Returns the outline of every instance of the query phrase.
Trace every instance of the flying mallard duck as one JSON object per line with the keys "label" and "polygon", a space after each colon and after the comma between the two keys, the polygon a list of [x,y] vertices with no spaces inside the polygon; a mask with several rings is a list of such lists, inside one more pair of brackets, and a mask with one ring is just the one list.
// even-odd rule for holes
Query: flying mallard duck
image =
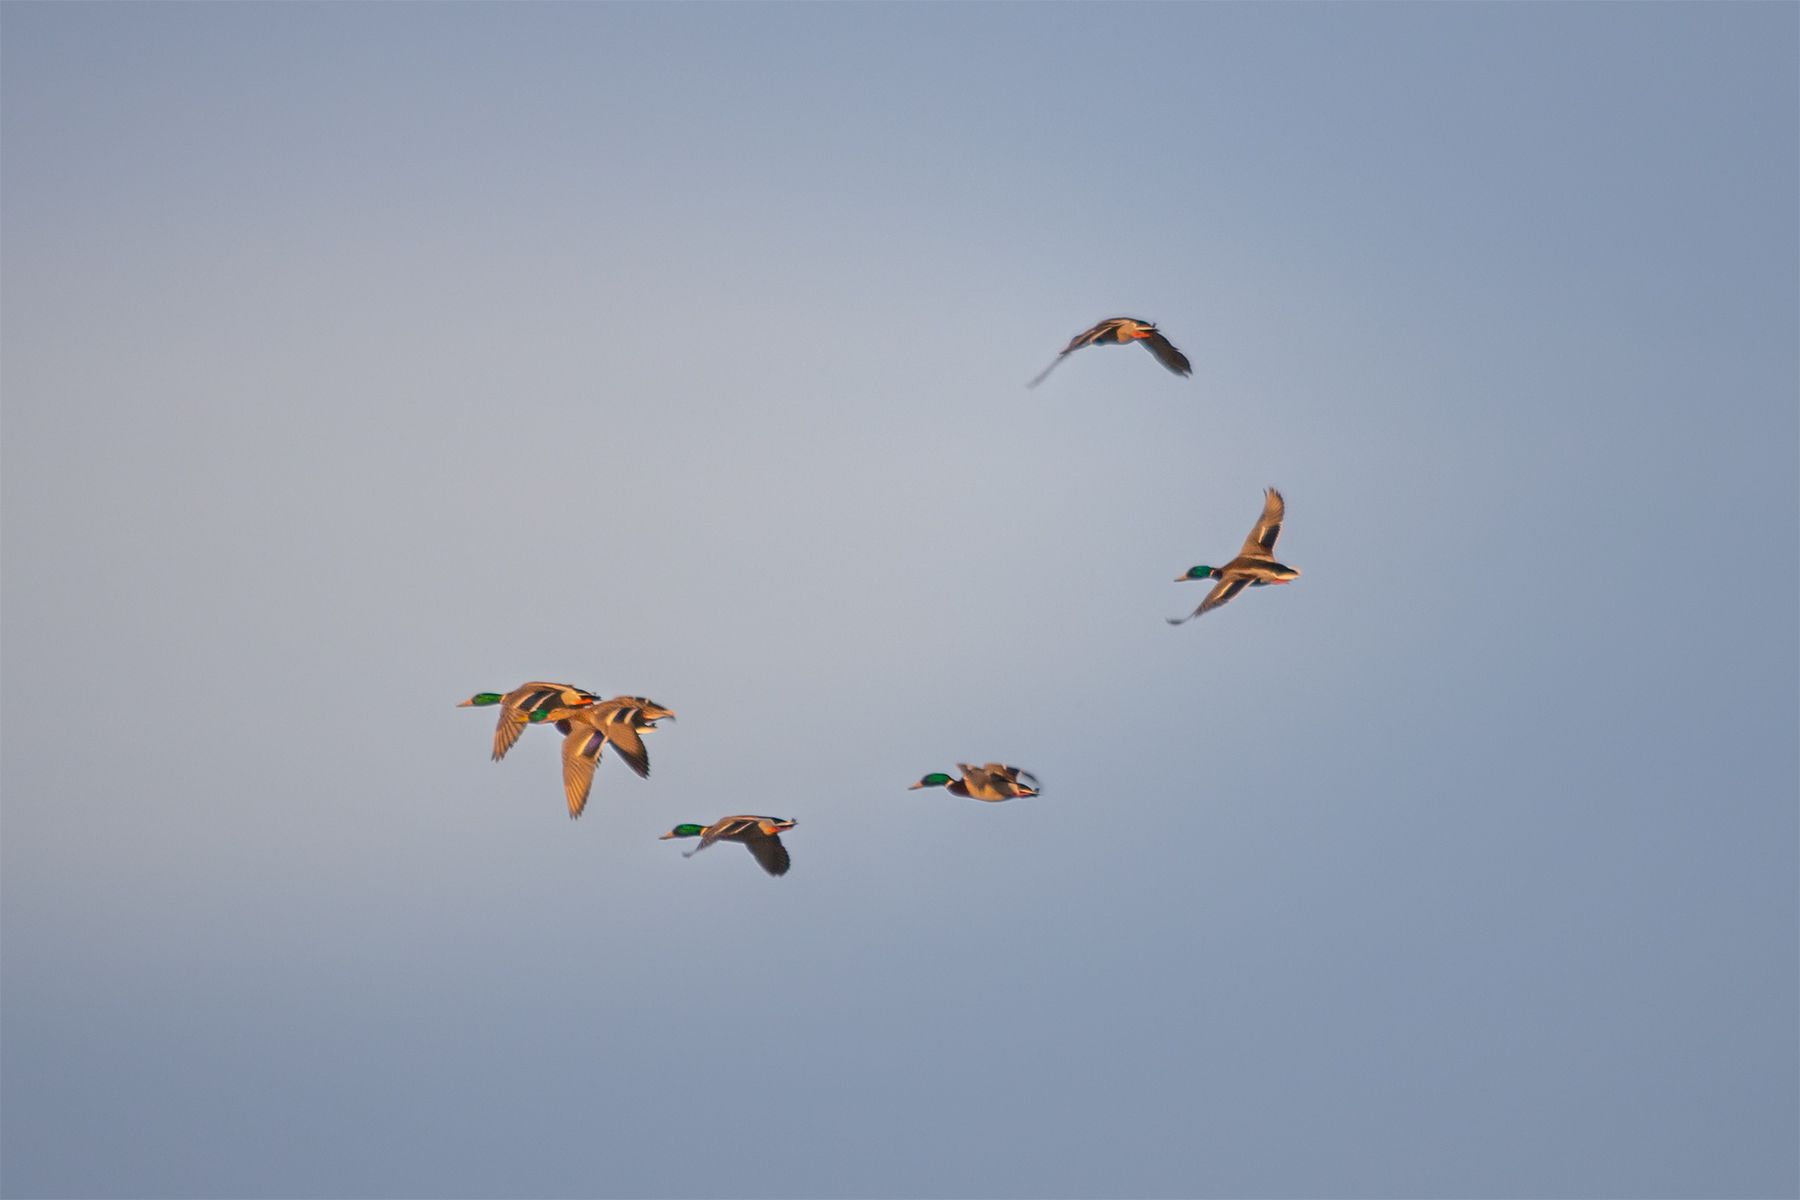
{"label": "flying mallard duck", "polygon": [[1171,625],[1178,625],[1225,604],[1246,587],[1288,583],[1300,576],[1301,572],[1276,561],[1272,552],[1283,523],[1285,507],[1281,494],[1275,488],[1267,488],[1262,514],[1244,543],[1239,555],[1222,567],[1194,566],[1175,581],[1214,579],[1220,580],[1195,611],[1185,618],[1165,618]]}
{"label": "flying mallard duck", "polygon": [[1189,360],[1164,337],[1153,323],[1130,317],[1115,317],[1103,321],[1075,336],[1046,369],[1030,382],[1027,387],[1037,387],[1071,352],[1089,345],[1111,343],[1122,344],[1139,341],[1170,371],[1180,376],[1190,376],[1191,370]]}
{"label": "flying mallard duck", "polygon": [[740,815],[722,818],[708,826],[689,823],[679,824],[658,840],[694,837],[702,839],[695,848],[684,853],[684,857],[690,857],[719,840],[735,841],[745,845],[765,871],[773,876],[783,876],[790,868],[790,854],[779,838],[780,833],[796,826],[796,820],[749,815]]}
{"label": "flying mallard duck", "polygon": [[675,713],[643,697],[621,697],[583,706],[538,709],[530,715],[530,723],[553,723],[565,737],[562,754],[565,794],[571,819],[580,817],[585,807],[602,748],[610,744],[619,757],[641,778],[649,775],[649,760],[640,734],[652,730],[656,720],[675,717]]}
{"label": "flying mallard duck", "polygon": [[942,773],[927,774],[918,782],[909,786],[909,790],[940,786],[955,795],[991,802],[998,802],[1015,798],[1037,796],[1041,787],[1033,775],[1016,767],[998,763],[988,763],[979,767],[958,763],[961,779]]}
{"label": "flying mallard duck", "polygon": [[528,682],[505,694],[488,692],[478,693],[457,705],[461,707],[502,706],[493,742],[492,761],[500,761],[516,742],[529,722],[531,713],[548,705],[566,708],[577,708],[595,703],[598,699],[596,695],[568,684],[548,682]]}

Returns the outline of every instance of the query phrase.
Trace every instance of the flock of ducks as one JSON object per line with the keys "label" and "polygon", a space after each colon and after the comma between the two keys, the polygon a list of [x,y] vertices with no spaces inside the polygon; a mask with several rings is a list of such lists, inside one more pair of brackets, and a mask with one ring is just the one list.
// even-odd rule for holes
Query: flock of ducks
{"label": "flock of ducks", "polygon": [[[638,695],[606,699],[572,684],[532,681],[504,693],[480,692],[461,702],[460,707],[499,707],[491,758],[498,763],[531,725],[553,725],[563,736],[562,761],[565,798],[571,819],[583,815],[603,749],[609,747],[638,777],[647,778],[651,767],[643,738],[663,719],[676,719],[674,711]],[[1246,588],[1289,583],[1301,572],[1275,560],[1273,552],[1286,513],[1283,498],[1275,488],[1268,488],[1260,516],[1236,557],[1221,566],[1195,565],[1175,581],[1214,580],[1214,586],[1192,614],[1165,619],[1177,626],[1224,605]],[[742,843],[768,875],[782,876],[790,869],[790,855],[779,834],[795,827],[794,819],[734,814],[708,824],[680,823],[661,836],[661,840],[699,838],[698,845],[683,854],[687,858],[721,840]],[[910,786],[911,790],[940,787],[957,796],[993,803],[1040,795],[1040,784],[1030,772],[1002,763],[958,764],[958,776],[934,771]],[[1184,378],[1192,373],[1189,361],[1150,321],[1114,316],[1076,335],[1051,363],[1026,386],[1037,387],[1070,353],[1090,345],[1139,343],[1169,371]]]}

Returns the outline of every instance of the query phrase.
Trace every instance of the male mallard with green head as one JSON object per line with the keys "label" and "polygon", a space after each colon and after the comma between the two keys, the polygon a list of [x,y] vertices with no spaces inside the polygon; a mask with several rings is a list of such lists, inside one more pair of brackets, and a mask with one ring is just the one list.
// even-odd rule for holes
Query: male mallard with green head
{"label": "male mallard with green head", "polygon": [[1075,336],[1046,369],[1030,382],[1027,387],[1037,387],[1071,352],[1089,345],[1141,343],[1165,368],[1179,376],[1191,375],[1190,361],[1164,337],[1153,323],[1130,317],[1115,317],[1103,321]]}
{"label": "male mallard with green head", "polygon": [[695,849],[684,852],[684,857],[690,857],[717,841],[728,840],[744,844],[766,872],[773,876],[782,876],[790,869],[790,855],[779,838],[780,833],[796,826],[796,820],[750,815],[724,817],[708,826],[690,823],[679,824],[658,840],[697,837],[701,839]]}
{"label": "male mallard with green head", "polygon": [[1281,530],[1285,509],[1283,498],[1275,488],[1267,488],[1262,514],[1244,543],[1239,555],[1221,568],[1198,564],[1176,578],[1177,582],[1214,579],[1219,581],[1192,614],[1183,618],[1165,618],[1171,625],[1178,625],[1225,604],[1246,587],[1288,583],[1300,576],[1301,571],[1278,562],[1273,557],[1273,548]]}
{"label": "male mallard with green head", "polygon": [[1015,767],[999,763],[988,763],[981,766],[959,763],[960,779],[941,772],[928,774],[918,782],[909,786],[909,790],[933,787],[943,787],[952,794],[989,802],[996,802],[1039,795],[1041,786],[1032,774]]}
{"label": "male mallard with green head", "polygon": [[619,757],[641,778],[649,775],[649,760],[640,734],[653,729],[657,720],[676,717],[674,712],[643,697],[619,697],[586,706],[547,708],[532,712],[530,723],[553,723],[565,736],[562,753],[565,794],[571,819],[580,817],[585,807],[602,748],[610,744]]}
{"label": "male mallard with green head", "polygon": [[516,742],[529,722],[531,713],[549,705],[566,708],[577,708],[595,703],[599,699],[596,695],[569,684],[546,682],[528,682],[504,694],[488,692],[478,693],[457,705],[463,707],[502,706],[490,758],[499,762]]}

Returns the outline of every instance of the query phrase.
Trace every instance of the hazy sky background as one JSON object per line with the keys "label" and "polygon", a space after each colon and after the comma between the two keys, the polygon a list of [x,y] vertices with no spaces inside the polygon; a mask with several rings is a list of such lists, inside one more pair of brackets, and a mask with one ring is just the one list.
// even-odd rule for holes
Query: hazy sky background
{"label": "hazy sky background", "polygon": [[[4,482],[3,1191],[12,1196],[1794,1196],[1798,1155],[1800,567],[1800,109],[1794,4],[1091,6],[5,5],[3,23]],[[532,677],[652,696],[681,715],[652,739],[649,781],[606,761],[584,819],[566,819],[551,733],[488,763],[493,716],[453,704]],[[1236,551],[1271,484],[1289,500],[1280,556],[1305,576],[1172,630],[1201,594],[1173,577]],[[658,832],[739,811],[794,817],[792,874],[775,881],[730,845],[687,862]],[[1082,351],[1033,392],[1023,386],[1077,330],[1116,313],[1156,319],[1196,365],[1184,382],[1132,347]],[[997,807],[904,788],[924,773],[991,758],[1038,773],[1045,795]]]}

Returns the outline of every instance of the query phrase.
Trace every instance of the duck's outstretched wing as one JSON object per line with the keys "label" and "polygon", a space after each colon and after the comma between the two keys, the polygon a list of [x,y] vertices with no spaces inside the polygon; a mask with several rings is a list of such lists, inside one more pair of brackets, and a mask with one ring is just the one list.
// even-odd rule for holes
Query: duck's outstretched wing
{"label": "duck's outstretched wing", "polygon": [[1043,382],[1048,376],[1061,362],[1068,352],[1065,351],[1056,358],[1041,372],[1027,384],[1028,389],[1034,388]]}
{"label": "duck's outstretched wing", "polygon": [[1281,531],[1285,513],[1285,504],[1280,492],[1271,487],[1266,490],[1264,508],[1257,522],[1246,539],[1240,552],[1240,557],[1272,559],[1274,546]]}
{"label": "duck's outstretched wing", "polygon": [[744,831],[756,823],[756,818],[744,816],[722,818],[703,830],[698,844],[691,850],[684,852],[684,857],[690,857],[720,840],[729,838]]}
{"label": "duck's outstretched wing", "polygon": [[570,684],[532,680],[504,696],[494,739],[492,761],[500,761],[517,741],[529,723],[530,714],[546,707],[584,706],[595,701],[593,694]]}
{"label": "duck's outstretched wing", "polygon": [[565,793],[571,819],[581,816],[587,802],[600,753],[607,740],[603,732],[586,725],[574,726],[563,742],[562,756]]}
{"label": "duck's outstretched wing", "polygon": [[494,737],[491,756],[492,761],[501,761],[509,750],[515,745],[529,722],[527,712],[508,703],[502,705]]}
{"label": "duck's outstretched wing", "polygon": [[789,852],[778,836],[760,836],[746,840],[745,845],[765,871],[772,876],[782,876],[789,870],[790,862]]}
{"label": "duck's outstretched wing", "polygon": [[1223,605],[1233,598],[1249,584],[1250,580],[1244,577],[1234,577],[1220,580],[1204,600],[1189,616],[1180,618],[1164,618],[1172,625],[1179,625]]}
{"label": "duck's outstretched wing", "polygon": [[1092,344],[1117,330],[1122,323],[1130,323],[1131,319],[1125,318],[1109,318],[1076,335],[1051,363],[1036,377],[1028,383],[1027,388],[1035,388],[1070,354],[1079,349]]}
{"label": "duck's outstretched wing", "polygon": [[1142,345],[1154,355],[1161,364],[1171,372],[1184,377],[1192,375],[1190,361],[1158,331],[1153,330],[1140,339]]}
{"label": "duck's outstretched wing", "polygon": [[638,729],[629,720],[614,716],[605,721],[604,736],[621,759],[639,776],[647,778],[650,770],[647,752]]}
{"label": "duck's outstretched wing", "polygon": [[957,765],[968,787],[973,791],[988,787],[998,782],[1006,782],[1004,764],[992,763],[979,766],[959,762]]}
{"label": "duck's outstretched wing", "polygon": [[1007,767],[1006,769],[1009,773],[1009,778],[1016,783],[1022,782],[1034,791],[1041,790],[1039,782],[1033,774],[1016,767]]}

